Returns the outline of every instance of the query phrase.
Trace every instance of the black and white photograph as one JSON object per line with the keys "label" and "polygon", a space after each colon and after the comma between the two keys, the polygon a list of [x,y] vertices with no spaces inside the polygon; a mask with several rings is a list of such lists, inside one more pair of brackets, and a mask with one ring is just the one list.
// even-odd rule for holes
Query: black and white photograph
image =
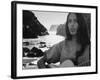
{"label": "black and white photograph", "polygon": [[90,24],[91,14],[82,13],[78,13],[66,12],[67,13],[61,12],[49,12],[37,11],[23,10],[23,48],[23,69],[36,69],[47,68],[51,68],[70,67],[74,67],[89,66],[91,65],[91,61],[90,54],[91,56],[90,47],[90,43],[91,45],[90,38]]}
{"label": "black and white photograph", "polygon": [[13,17],[12,18],[12,24],[13,36],[12,34],[13,42],[12,59],[13,59],[12,64],[13,69],[12,70],[12,77],[15,78],[33,77],[50,76],[59,75],[57,76],[64,75],[85,74],[97,73],[97,64],[96,60],[97,56],[96,45],[96,35],[97,35],[96,31],[97,27],[96,23],[97,19],[96,18],[97,16],[96,11],[97,7],[95,6],[67,5],[61,4],[63,5],[57,4],[36,3],[26,2],[15,2],[17,1],[11,3],[13,7],[12,10]]}

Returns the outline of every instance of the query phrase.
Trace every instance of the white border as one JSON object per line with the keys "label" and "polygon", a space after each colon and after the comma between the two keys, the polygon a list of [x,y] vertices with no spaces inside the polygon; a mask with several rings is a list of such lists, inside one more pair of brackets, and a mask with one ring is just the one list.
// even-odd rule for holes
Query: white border
{"label": "white border", "polygon": [[[80,73],[91,72],[95,72],[96,68],[95,69],[96,63],[96,48],[95,50],[96,46],[95,44],[96,38],[95,40],[96,32],[95,34],[96,28],[96,20],[95,22],[96,16],[96,10],[91,8],[80,8],[76,7],[78,8],[74,7],[76,8],[72,7],[65,7],[55,6],[35,5],[19,4],[17,4],[17,77],[26,76],[32,76],[45,75],[60,74],[76,73]],[[91,62],[92,62],[90,67],[80,67],[76,68],[78,67],[70,68],[61,68],[57,69],[59,68],[55,69],[57,68],[53,69],[38,69],[22,70],[22,53],[21,55],[22,51],[22,10],[34,10],[53,11],[68,12],[76,12],[87,13],[91,13],[91,54],[92,52],[91,57]]]}

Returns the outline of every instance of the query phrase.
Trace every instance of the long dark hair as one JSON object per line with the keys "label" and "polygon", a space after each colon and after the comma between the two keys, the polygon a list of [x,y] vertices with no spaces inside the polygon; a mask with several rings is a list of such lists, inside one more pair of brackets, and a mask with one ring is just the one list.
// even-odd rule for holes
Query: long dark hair
{"label": "long dark hair", "polygon": [[[75,14],[77,18],[78,28],[76,36],[77,37],[77,41],[81,46],[82,47],[80,52],[78,53],[82,53],[76,56],[78,56],[82,55],[83,52],[86,46],[90,44],[90,42],[87,29],[87,25],[83,16],[82,13],[74,13]],[[72,36],[69,31],[68,27],[68,23],[69,15],[73,13],[70,13],[69,13],[67,17],[66,26],[66,34],[67,38],[65,39],[70,40],[72,39]]]}

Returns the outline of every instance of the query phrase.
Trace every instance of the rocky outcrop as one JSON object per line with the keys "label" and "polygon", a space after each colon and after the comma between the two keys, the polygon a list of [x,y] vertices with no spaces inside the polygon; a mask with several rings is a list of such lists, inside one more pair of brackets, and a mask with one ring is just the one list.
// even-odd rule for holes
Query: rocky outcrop
{"label": "rocky outcrop", "polygon": [[50,29],[48,30],[51,31],[57,31],[58,25],[51,25]]}
{"label": "rocky outcrop", "polygon": [[65,26],[65,24],[60,24],[57,29],[57,31],[56,35],[60,35],[66,37]]}
{"label": "rocky outcrop", "polygon": [[27,48],[23,48],[23,57],[40,57],[44,55],[44,52],[42,50],[35,47],[34,46],[31,50]]}
{"label": "rocky outcrop", "polygon": [[44,25],[41,24],[33,12],[27,10],[23,10],[23,38],[37,38],[39,36],[45,35],[49,34],[47,30],[44,26]]}

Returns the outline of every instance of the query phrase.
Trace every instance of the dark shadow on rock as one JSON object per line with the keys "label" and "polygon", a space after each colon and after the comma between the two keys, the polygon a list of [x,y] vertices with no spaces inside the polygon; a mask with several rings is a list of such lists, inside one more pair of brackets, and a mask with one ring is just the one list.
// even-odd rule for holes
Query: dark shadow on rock
{"label": "dark shadow on rock", "polygon": [[39,36],[48,35],[49,34],[47,30],[39,21],[33,12],[28,10],[23,10],[23,38],[37,38]]}

